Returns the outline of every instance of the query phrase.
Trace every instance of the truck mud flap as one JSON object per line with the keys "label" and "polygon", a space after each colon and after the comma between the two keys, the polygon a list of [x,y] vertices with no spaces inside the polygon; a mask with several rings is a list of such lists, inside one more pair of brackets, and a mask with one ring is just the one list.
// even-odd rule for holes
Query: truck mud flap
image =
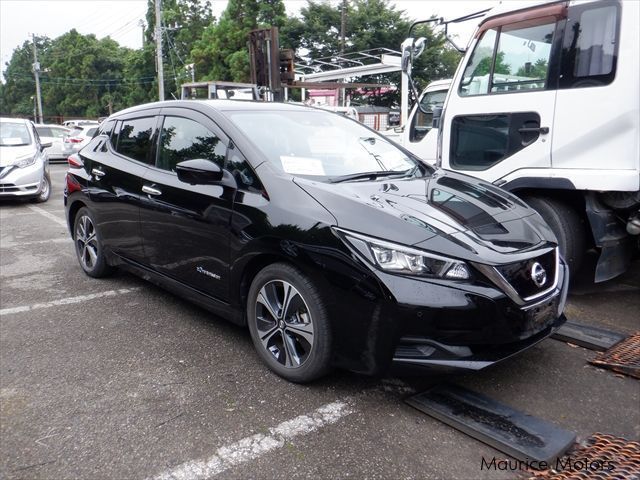
{"label": "truck mud flap", "polygon": [[559,457],[573,445],[576,437],[575,433],[562,429],[551,423],[512,408],[483,395],[455,385],[442,384],[434,387],[425,392],[412,396],[405,400],[409,405],[445,423],[490,446],[524,462],[536,461],[550,463]]}

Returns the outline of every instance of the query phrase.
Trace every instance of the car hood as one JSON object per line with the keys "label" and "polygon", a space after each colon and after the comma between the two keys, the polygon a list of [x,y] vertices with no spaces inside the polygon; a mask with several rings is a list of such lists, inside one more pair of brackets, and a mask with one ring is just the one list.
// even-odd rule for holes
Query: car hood
{"label": "car hood", "polygon": [[486,182],[467,176],[441,170],[437,170],[431,177],[420,178],[338,183],[330,184],[295,177],[294,182],[329,211],[336,219],[338,227],[406,245],[411,245],[427,250],[464,259],[489,263],[505,263],[505,255],[529,250],[555,242],[555,237],[538,215],[517,197]]}
{"label": "car hood", "polygon": [[17,158],[24,157],[31,154],[35,155],[36,151],[34,149],[33,145],[26,145],[22,146],[0,146],[0,167],[4,167],[13,164]]}

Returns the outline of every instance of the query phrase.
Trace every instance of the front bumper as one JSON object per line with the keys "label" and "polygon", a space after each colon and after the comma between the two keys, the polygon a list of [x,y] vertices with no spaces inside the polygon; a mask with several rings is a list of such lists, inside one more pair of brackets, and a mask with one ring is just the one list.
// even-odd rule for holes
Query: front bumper
{"label": "front bumper", "polygon": [[45,173],[45,166],[43,161],[36,161],[36,163],[24,168],[20,168],[13,166],[8,166],[0,168],[0,198],[19,197],[34,197],[38,195],[42,186]]}
{"label": "front bumper", "polygon": [[333,324],[337,351],[335,364],[364,374],[377,374],[419,371],[468,371],[479,370],[511,357],[531,347],[549,336],[566,321],[563,313],[568,287],[568,267],[560,261],[558,272],[558,282],[552,291],[524,305],[518,305],[502,290],[488,281],[480,279],[474,283],[470,283],[410,278],[376,271],[374,279],[367,274],[346,296],[344,291],[334,290],[335,306],[330,316],[340,320]]}

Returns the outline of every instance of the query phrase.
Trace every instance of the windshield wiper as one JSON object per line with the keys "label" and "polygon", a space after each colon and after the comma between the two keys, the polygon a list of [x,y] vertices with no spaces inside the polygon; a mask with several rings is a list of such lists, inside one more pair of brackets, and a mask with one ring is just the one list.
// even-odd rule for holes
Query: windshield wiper
{"label": "windshield wiper", "polygon": [[338,183],[356,180],[367,180],[365,179],[373,180],[377,178],[384,177],[400,177],[410,175],[414,169],[402,171],[389,171],[391,170],[380,171],[364,172],[346,175],[329,179],[329,183]]}

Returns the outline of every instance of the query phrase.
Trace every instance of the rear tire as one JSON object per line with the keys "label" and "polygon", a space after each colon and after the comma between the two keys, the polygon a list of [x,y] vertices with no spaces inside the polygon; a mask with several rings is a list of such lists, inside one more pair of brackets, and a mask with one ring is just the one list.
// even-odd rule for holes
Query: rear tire
{"label": "rear tire", "polygon": [[258,273],[252,282],[247,301],[247,318],[251,337],[258,354],[271,370],[280,376],[292,382],[303,383],[315,380],[326,374],[330,367],[331,353],[331,331],[325,303],[318,290],[310,279],[294,267],[283,263],[276,263],[266,267]]}
{"label": "rear tire", "polygon": [[73,237],[77,257],[81,267],[87,275],[95,278],[99,278],[107,276],[113,272],[113,267],[109,266],[106,261],[101,241],[101,237],[97,228],[92,214],[88,208],[83,207],[77,212],[74,223]]}
{"label": "rear tire", "polygon": [[586,246],[586,234],[583,220],[572,207],[558,200],[547,197],[528,197],[525,200],[532,208],[538,212],[548,225],[556,236],[561,254],[569,266],[571,273],[576,273],[579,269],[581,265],[585,254]]}

